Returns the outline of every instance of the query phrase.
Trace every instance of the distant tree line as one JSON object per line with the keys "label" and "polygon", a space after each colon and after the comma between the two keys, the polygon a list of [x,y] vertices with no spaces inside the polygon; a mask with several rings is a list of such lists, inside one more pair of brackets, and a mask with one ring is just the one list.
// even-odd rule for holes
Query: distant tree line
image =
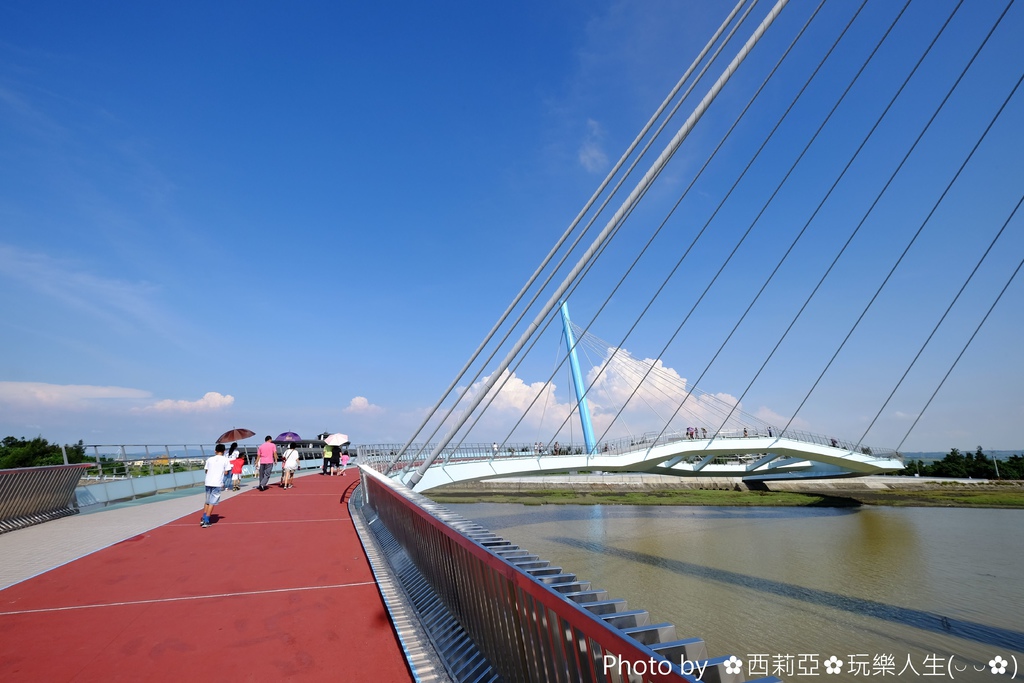
{"label": "distant tree line", "polygon": [[941,460],[926,464],[922,460],[908,461],[904,470],[896,474],[912,476],[916,474],[924,476],[987,479],[1008,479],[1017,480],[1024,479],[1024,457],[1020,454],[1015,454],[1006,459],[999,459],[998,463],[984,454],[982,447],[978,446],[974,453],[963,453],[954,448]]}
{"label": "distant tree line", "polygon": [[[59,444],[52,444],[41,437],[37,437],[31,440],[27,440],[23,437],[19,439],[9,436],[0,441],[0,469],[9,469],[49,465],[60,465],[64,463],[63,455]],[[84,443],[80,440],[77,444],[65,446],[69,463],[92,462],[92,459],[86,459]]]}

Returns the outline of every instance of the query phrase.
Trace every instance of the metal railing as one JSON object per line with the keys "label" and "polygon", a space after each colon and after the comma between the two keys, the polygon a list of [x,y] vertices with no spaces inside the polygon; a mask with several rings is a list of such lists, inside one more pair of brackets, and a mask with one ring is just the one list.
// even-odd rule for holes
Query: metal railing
{"label": "metal railing", "polygon": [[[79,504],[83,506],[129,500],[159,492],[201,485],[204,480],[204,466],[207,458],[215,453],[215,444],[153,445],[149,444],[86,445],[86,455],[96,461],[88,464],[80,482],[77,494]],[[323,452],[321,445],[299,447],[300,469],[321,468]],[[244,446],[239,449],[247,461],[242,470],[242,478],[257,476],[256,446]],[[280,473],[280,461],[273,469]]]}
{"label": "metal railing", "polygon": [[[126,480],[138,481],[143,477],[154,478],[140,487],[130,484],[131,491],[117,491],[110,500],[129,498],[160,490],[197,485],[201,480],[195,472],[202,471],[206,458],[214,453],[215,444],[154,445],[150,444],[86,445],[86,451],[95,461],[82,477],[80,486]],[[556,443],[471,443],[443,449],[437,461],[439,465],[510,458],[575,456],[585,454],[585,445],[575,443]],[[700,433],[700,440],[737,440],[766,437],[790,439],[804,443],[827,446],[864,454],[875,458],[902,460],[902,455],[890,449],[872,448],[796,430],[787,430],[781,433],[762,427]],[[623,454],[696,439],[695,435],[682,432],[659,434],[652,432],[599,442],[595,454],[603,456]],[[349,447],[350,456],[380,471],[385,470],[401,447],[397,444],[370,444]],[[412,444],[397,470],[403,473],[420,466],[425,456],[433,450],[433,444]],[[320,467],[322,462],[322,444],[305,444],[299,448],[301,469]],[[243,476],[254,476],[256,446],[243,446],[241,450],[249,462],[243,470]]]}
{"label": "metal railing", "polygon": [[[90,481],[167,474],[177,471],[185,472],[203,468],[207,458],[214,455],[216,444],[191,444],[169,445],[139,444],[85,445],[86,454],[94,460],[82,483],[87,485]],[[319,467],[323,456],[322,446],[299,446],[300,468]],[[244,474],[252,474],[257,451],[256,446],[240,446],[239,450],[248,462]],[[278,446],[279,454],[283,454],[285,448]]]}
{"label": "metal railing", "polygon": [[[752,426],[747,428],[722,430],[717,433],[698,430],[691,435],[684,432],[668,432],[660,435],[655,432],[606,440],[596,444],[595,454],[605,456],[636,452],[670,444],[696,440],[729,441],[764,437],[788,439],[808,444],[832,447],[884,460],[889,459],[903,461],[903,455],[893,449],[872,447],[813,433],[790,429],[782,431],[762,426]],[[471,443],[443,449],[435,462],[439,465],[506,458],[543,457],[581,455],[586,452],[583,444],[555,442],[551,444],[535,443],[509,443],[499,444]],[[402,447],[398,444],[369,444],[355,447],[363,463],[383,472]],[[434,450],[434,444],[411,444],[397,467],[391,471],[406,472],[420,466],[426,456]]]}
{"label": "metal railing", "polygon": [[79,479],[89,465],[73,464],[0,470],[0,533],[78,513],[78,508],[75,499],[75,489]]}
{"label": "metal railing", "polygon": [[[569,599],[574,590],[589,594],[589,582],[577,581],[574,574],[550,574],[559,568],[529,571],[524,567],[542,563],[514,562],[490,550],[485,544],[503,543],[488,534],[464,532],[459,524],[431,513],[423,497],[395,483],[370,467],[362,467],[361,490],[369,507],[406,552],[446,608],[504,681],[597,682],[619,683],[623,682],[672,681],[693,683],[697,679],[683,672],[682,663],[673,662],[611,623],[616,619],[626,621],[633,613],[599,616]],[[705,661],[717,669],[725,665],[721,660]],[[644,631],[654,630],[667,624],[647,627]]]}

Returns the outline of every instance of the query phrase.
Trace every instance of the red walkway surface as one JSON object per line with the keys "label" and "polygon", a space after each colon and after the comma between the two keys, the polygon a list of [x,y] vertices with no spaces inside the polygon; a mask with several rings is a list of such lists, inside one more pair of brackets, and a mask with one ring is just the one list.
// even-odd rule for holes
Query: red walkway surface
{"label": "red walkway surface", "polygon": [[0,681],[175,681],[188,680],[265,681],[377,681],[386,683],[412,680],[348,512],[347,499],[357,480],[351,473],[346,477],[305,476],[297,479],[294,488],[247,492],[217,505],[214,525],[206,530],[199,527],[200,511],[0,591]]}

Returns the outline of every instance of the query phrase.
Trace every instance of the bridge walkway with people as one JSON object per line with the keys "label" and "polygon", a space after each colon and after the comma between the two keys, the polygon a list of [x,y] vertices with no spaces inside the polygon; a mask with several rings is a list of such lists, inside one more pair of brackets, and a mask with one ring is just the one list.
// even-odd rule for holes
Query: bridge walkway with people
{"label": "bridge walkway with people", "polygon": [[0,638],[9,645],[0,656],[0,678],[6,681],[161,680],[174,681],[212,677],[248,681],[299,679],[306,681],[368,680],[413,681],[346,504],[359,479],[352,471],[347,477],[302,476],[292,489],[249,490],[226,496],[216,508],[212,527],[200,528],[199,497],[190,496],[68,517],[0,535],[0,553],[4,558],[0,584]]}

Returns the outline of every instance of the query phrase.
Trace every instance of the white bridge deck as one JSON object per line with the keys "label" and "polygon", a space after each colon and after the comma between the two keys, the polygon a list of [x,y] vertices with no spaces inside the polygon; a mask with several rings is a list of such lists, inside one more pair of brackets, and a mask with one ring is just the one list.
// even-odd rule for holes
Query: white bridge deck
{"label": "white bridge deck", "polygon": [[[435,461],[414,488],[423,491],[450,483],[526,474],[557,473],[575,471],[638,472],[676,476],[711,476],[738,477],[748,480],[854,476],[882,474],[903,469],[904,465],[899,455],[891,451],[875,454],[868,448],[856,450],[846,444],[829,445],[787,436],[752,436],[737,438],[689,438],[654,444],[640,442],[609,449],[599,446],[595,454],[573,452],[558,454],[538,454],[527,449],[506,449],[488,453],[480,449],[458,449]],[[404,469],[390,473],[405,482],[423,459],[406,460]]]}

